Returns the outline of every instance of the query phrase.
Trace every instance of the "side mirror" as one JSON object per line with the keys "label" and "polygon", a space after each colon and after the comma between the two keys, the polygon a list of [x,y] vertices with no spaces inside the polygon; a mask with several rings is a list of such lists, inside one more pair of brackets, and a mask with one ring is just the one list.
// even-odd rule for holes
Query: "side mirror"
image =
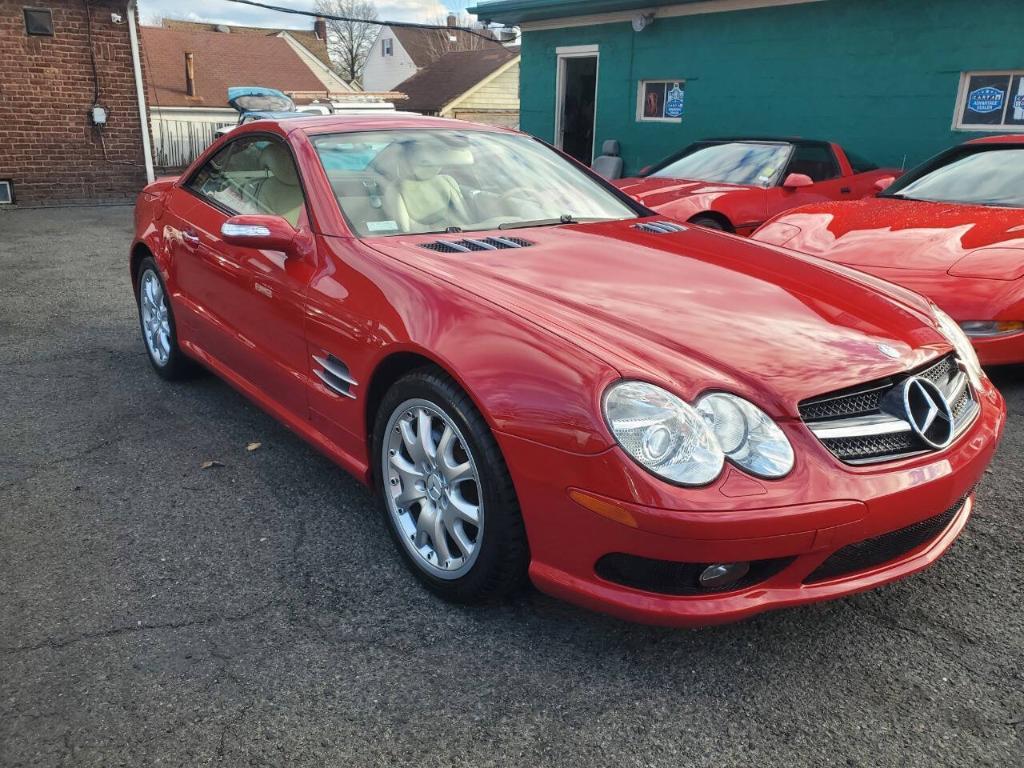
{"label": "side mirror", "polygon": [[877,192],[882,192],[892,185],[896,179],[892,176],[886,176],[888,177],[883,177],[875,181],[874,187]]}
{"label": "side mirror", "polygon": [[295,251],[296,229],[282,217],[270,215],[239,215],[229,219],[222,225],[220,234],[224,242],[231,245],[256,249],[280,251],[291,257]]}
{"label": "side mirror", "polygon": [[783,183],[783,188],[792,190],[811,186],[815,183],[810,177],[805,174],[797,173],[790,173],[785,179]]}

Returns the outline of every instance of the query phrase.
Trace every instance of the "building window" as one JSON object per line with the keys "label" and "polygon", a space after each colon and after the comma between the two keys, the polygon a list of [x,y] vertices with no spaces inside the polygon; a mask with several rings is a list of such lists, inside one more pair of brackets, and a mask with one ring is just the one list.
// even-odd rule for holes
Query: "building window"
{"label": "building window", "polygon": [[641,122],[659,122],[680,123],[684,114],[685,94],[685,80],[649,80],[639,82],[637,110],[637,120]]}
{"label": "building window", "polygon": [[54,36],[54,31],[52,13],[51,9],[27,8],[23,8],[26,31],[27,35],[40,36]]}
{"label": "building window", "polygon": [[9,205],[14,203],[13,182],[9,179],[0,180],[0,205]]}
{"label": "building window", "polygon": [[995,72],[966,72],[961,75],[960,84],[953,126],[955,130],[981,131],[1024,131],[1024,71],[999,71]]}
{"label": "building window", "polygon": [[382,41],[382,46],[381,55],[384,57],[392,57],[394,54],[394,42],[393,38],[384,38]]}

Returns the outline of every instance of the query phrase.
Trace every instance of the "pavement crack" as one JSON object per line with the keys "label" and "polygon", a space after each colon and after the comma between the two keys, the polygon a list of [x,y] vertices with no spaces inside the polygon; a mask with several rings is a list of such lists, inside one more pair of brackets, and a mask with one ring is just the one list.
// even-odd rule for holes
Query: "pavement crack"
{"label": "pavement crack", "polygon": [[234,623],[248,621],[270,610],[286,606],[285,601],[270,601],[243,613],[223,616],[216,615],[173,622],[155,623],[146,623],[140,622],[134,625],[123,626],[59,639],[51,638],[38,643],[11,647],[0,650],[3,655],[13,655],[33,652],[47,648],[60,650],[85,641],[99,640],[151,631],[173,631],[187,628],[205,626],[221,623]]}

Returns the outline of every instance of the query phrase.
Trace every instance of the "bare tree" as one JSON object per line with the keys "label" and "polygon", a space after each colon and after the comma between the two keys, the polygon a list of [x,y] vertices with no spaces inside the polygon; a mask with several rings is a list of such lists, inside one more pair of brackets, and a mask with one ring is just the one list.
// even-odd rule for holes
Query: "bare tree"
{"label": "bare tree", "polygon": [[[427,51],[431,62],[450,52],[459,51],[493,49],[501,44],[496,40],[490,38],[494,37],[490,30],[478,24],[474,24],[469,15],[451,15],[438,17],[428,22],[439,27],[438,31],[428,33]],[[472,29],[475,34],[463,30]]]}
{"label": "bare tree", "polygon": [[327,18],[327,41],[329,53],[339,75],[348,82],[360,82],[366,62],[379,32],[379,25],[370,23],[378,19],[377,9],[371,0],[317,0],[316,12],[321,14],[349,18],[353,21],[340,21]]}

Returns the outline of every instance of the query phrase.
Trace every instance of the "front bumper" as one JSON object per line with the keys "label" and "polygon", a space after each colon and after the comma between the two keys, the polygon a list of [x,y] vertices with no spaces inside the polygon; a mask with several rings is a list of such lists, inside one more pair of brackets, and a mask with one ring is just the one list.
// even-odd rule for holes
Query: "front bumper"
{"label": "front bumper", "polygon": [[1024,333],[1016,333],[1004,336],[988,337],[972,337],[971,340],[982,366],[1007,365],[1024,363]]}
{"label": "front bumper", "polygon": [[[851,467],[836,460],[800,423],[783,424],[799,458],[792,474],[779,481],[757,481],[730,467],[710,488],[678,489],[649,476],[615,447],[596,455],[572,454],[499,433],[499,440],[515,482],[531,547],[530,576],[540,590],[582,606],[633,621],[678,626],[696,626],[736,621],[766,610],[826,600],[870,589],[921,571],[941,556],[963,529],[973,509],[972,490],[980,480],[995,451],[1005,423],[1005,405],[991,384],[978,396],[982,408],[975,422],[951,447],[939,453],[867,467]],[[705,594],[672,595],[630,587],[601,577],[596,567],[600,558],[614,553],[677,563],[728,563],[786,559],[786,565],[757,583],[734,590]],[[932,519],[948,510],[954,510],[949,522],[931,539],[879,565],[826,580],[808,578],[839,549]],[[596,513],[569,498],[572,491],[582,491],[628,513],[624,523]]]}

